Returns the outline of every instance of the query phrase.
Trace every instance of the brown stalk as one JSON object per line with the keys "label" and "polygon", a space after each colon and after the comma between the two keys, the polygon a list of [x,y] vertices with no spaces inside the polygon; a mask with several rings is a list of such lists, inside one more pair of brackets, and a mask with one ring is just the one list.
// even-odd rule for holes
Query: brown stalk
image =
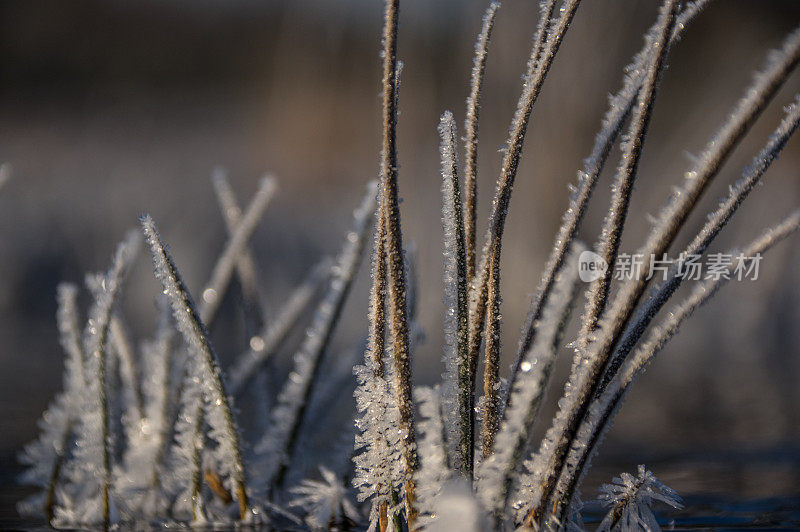
{"label": "brown stalk", "polygon": [[391,327],[395,384],[399,414],[399,425],[404,434],[402,438],[402,452],[405,468],[405,484],[407,517],[410,531],[415,528],[416,512],[414,507],[415,493],[413,476],[418,467],[413,419],[413,404],[411,394],[411,375],[409,345],[409,332],[407,316],[405,274],[403,261],[397,177],[396,136],[397,106],[396,93],[397,53],[397,31],[399,0],[387,0],[385,6],[385,21],[383,41],[383,132],[380,174],[383,187],[383,202],[385,211],[388,283],[391,318]]}
{"label": "brown stalk", "polygon": [[483,21],[483,25],[476,42],[470,88],[470,93],[467,100],[467,107],[465,125],[465,174],[464,187],[465,191],[464,212],[464,222],[467,263],[467,278],[468,284],[474,278],[476,265],[477,190],[478,128],[481,97],[489,43],[497,10],[501,5],[497,2],[492,1],[486,11]]}
{"label": "brown stalk", "polygon": [[[616,208],[627,212],[631,189],[654,101],[657,86],[664,64],[680,0],[665,0],[659,15],[659,30],[653,41],[653,56],[648,66],[645,80],[639,93],[637,103],[631,122],[631,137],[615,180],[615,191],[611,207],[601,239],[603,254],[615,260],[626,212],[615,212]],[[561,467],[591,398],[593,383],[605,364],[602,356],[588,362],[593,365],[585,384],[578,387],[571,392],[578,395],[577,412],[570,412],[569,422],[558,438],[548,459],[548,464],[541,479],[542,491],[525,520],[526,525],[532,527],[539,523],[546,512],[546,506],[558,478]],[[594,326],[591,322],[604,310],[608,287],[597,283],[590,288],[590,301],[587,305],[587,317],[582,326],[585,331]],[[614,260],[609,260],[608,264],[613,264]]]}
{"label": "brown stalk", "polygon": [[[369,349],[373,363],[373,371],[376,379],[385,379],[385,368],[383,359],[385,351],[385,330],[386,278],[387,274],[385,241],[386,237],[386,228],[384,203],[381,197],[382,192],[379,190],[378,205],[376,216],[376,228],[373,273],[373,279],[370,295],[370,343]],[[388,502],[384,500],[378,507],[379,532],[386,532],[388,525]]]}
{"label": "brown stalk", "polygon": [[226,489],[220,476],[217,472],[207,468],[204,473],[204,478],[211,491],[220,499],[223,504],[228,505],[234,500],[229,490]]}
{"label": "brown stalk", "polygon": [[[499,334],[499,281],[500,247],[512,191],[532,110],[553,60],[581,0],[568,0],[564,6],[557,25],[546,40],[544,35],[553,11],[551,1],[543,6],[539,28],[529,60],[522,92],[513,120],[493,203],[488,233],[480,268],[471,287],[470,331],[468,355],[472,381],[474,387],[478,356],[483,335],[484,324],[491,335]],[[485,379],[495,382],[499,380],[499,343],[492,341],[487,343]],[[486,397],[486,405],[497,405],[498,399],[496,386],[491,386]],[[496,428],[489,426],[484,428],[484,434],[491,442]],[[491,448],[484,444],[484,453],[491,452]],[[489,311],[491,315],[487,320],[487,310],[494,307],[496,311]],[[496,416],[496,411],[489,416]]]}

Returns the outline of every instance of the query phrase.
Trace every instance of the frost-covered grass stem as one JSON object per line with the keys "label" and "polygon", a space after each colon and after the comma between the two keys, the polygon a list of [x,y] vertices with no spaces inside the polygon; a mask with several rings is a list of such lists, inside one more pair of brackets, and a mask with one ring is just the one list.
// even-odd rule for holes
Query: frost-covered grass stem
{"label": "frost-covered grass stem", "polygon": [[[654,100],[655,91],[663,67],[679,4],[678,0],[666,0],[660,10],[657,31],[651,43],[653,51],[632,121],[631,132],[615,181],[611,207],[605,221],[601,241],[601,257],[615,259],[629,201],[632,184]],[[587,407],[592,387],[604,365],[602,358],[593,358],[589,355],[587,371],[575,372],[573,376],[581,382],[574,388],[568,381],[566,389],[572,397],[561,405],[553,425],[553,434],[546,435],[541,451],[541,468],[538,472],[541,489],[536,495],[526,521],[529,527],[541,522],[551,492],[558,477],[558,472],[580,421]],[[608,287],[594,282],[589,291],[586,316],[582,325],[582,333],[594,329],[593,321],[604,307]]]}
{"label": "frost-covered grass stem", "polygon": [[121,319],[117,316],[112,316],[109,330],[110,344],[118,359],[120,376],[125,392],[132,404],[125,414],[129,416],[134,415],[133,419],[126,420],[129,426],[137,426],[145,416],[144,407],[144,401],[141,390],[138,384],[138,367],[130,339]]}
{"label": "frost-covered grass stem", "polygon": [[[726,274],[696,284],[687,298],[673,309],[663,323],[653,329],[648,338],[634,353],[599,396],[579,432],[586,435],[584,441],[572,447],[556,489],[555,500],[561,501],[561,514],[565,515],[577,488],[587,469],[588,463],[596,452],[597,446],[610,426],[612,421],[630,386],[665,345],[677,332],[681,325],[693,315],[695,311],[710,300],[735,274],[735,269],[739,264],[738,260],[730,265]],[[733,257],[753,257],[764,253],[800,228],[800,209],[795,211],[777,225],[765,231],[755,240],[740,250],[731,250],[727,253]]]}
{"label": "frost-covered grass stem", "polygon": [[249,510],[248,497],[246,489],[246,473],[242,457],[240,438],[229,397],[226,391],[217,356],[212,346],[204,324],[189,292],[186,288],[171,257],[167,251],[154,223],[148,215],[141,218],[142,226],[152,252],[156,275],[171,303],[177,326],[187,344],[191,347],[203,373],[203,395],[209,408],[217,410],[208,416],[219,416],[221,445],[224,444],[231,454],[227,459],[231,462],[228,466],[232,475],[233,491],[239,506],[239,515],[241,520],[247,520]]}
{"label": "frost-covered grass stem", "polygon": [[483,18],[482,27],[475,44],[475,50],[470,85],[470,91],[467,101],[465,127],[464,213],[465,242],[467,265],[467,278],[470,283],[475,275],[476,261],[477,189],[478,132],[481,98],[489,45],[497,11],[500,6],[500,2],[492,1],[487,8]]}
{"label": "frost-covered grass stem", "polygon": [[[577,186],[570,197],[569,204],[562,218],[562,223],[557,232],[551,253],[545,266],[545,271],[532,301],[518,345],[515,361],[509,380],[509,387],[513,387],[515,381],[518,376],[523,357],[535,340],[536,324],[553,291],[556,276],[561,269],[570,247],[579,230],[600,174],[604,167],[612,147],[632,109],[643,81],[643,65],[649,56],[650,50],[646,44],[634,57],[632,61],[625,70],[631,74],[624,76],[623,88],[610,98],[609,107],[603,119],[600,132],[596,136],[591,153],[584,161],[584,167],[578,174]],[[680,38],[685,30],[701,10],[711,0],[700,0],[686,5],[677,20],[670,41],[670,46],[674,45]],[[648,32],[654,34],[658,26],[657,22]]]}
{"label": "frost-covered grass stem", "polygon": [[[77,298],[78,290],[76,286],[68,283],[58,285],[57,293],[58,307],[57,318],[60,342],[66,356],[64,379],[64,392],[67,404],[71,402],[74,407],[78,399],[77,394],[80,389],[75,386],[83,382],[85,378],[84,374],[85,354],[81,344],[78,320]],[[46,488],[46,497],[44,507],[47,522],[52,524],[55,514],[54,509],[56,502],[56,491],[61,475],[68,448],[73,436],[76,412],[67,412],[67,419],[60,437],[60,446],[55,448],[56,455],[52,465]]]}
{"label": "frost-covered grass stem", "polygon": [[406,296],[406,288],[398,192],[396,140],[397,106],[396,84],[397,66],[397,32],[399,0],[386,0],[383,42],[383,128],[380,173],[387,228],[386,234],[388,286],[390,313],[390,326],[392,341],[392,352],[400,429],[403,433],[401,441],[405,473],[405,497],[409,527],[413,530],[416,517],[414,487],[414,473],[418,466],[415,444],[415,432],[413,418],[413,403],[411,391],[411,371]]}
{"label": "frost-covered grass stem", "polygon": [[520,377],[508,393],[514,399],[509,401],[497,434],[494,452],[481,463],[478,491],[486,507],[493,515],[497,525],[501,522],[507,509],[515,480],[525,450],[529,445],[533,428],[561,342],[561,337],[573,304],[579,291],[577,272],[578,256],[586,247],[579,243],[568,261],[569,268],[565,267],[558,276],[553,298],[549,302],[537,327],[539,331],[536,341],[525,357]]}
{"label": "frost-covered grass stem", "polygon": [[199,309],[199,316],[204,324],[212,323],[222,302],[225,293],[229,285],[234,270],[240,262],[241,255],[246,250],[248,241],[265,211],[277,188],[275,180],[270,177],[264,177],[259,184],[259,188],[250,204],[242,217],[235,233],[231,236],[213,269],[209,282],[203,291],[201,305]]}
{"label": "frost-covered grass stem", "polygon": [[471,407],[474,399],[469,373],[468,356],[467,261],[465,245],[465,232],[456,155],[456,126],[452,113],[446,112],[441,118],[439,128],[442,175],[444,248],[445,272],[444,276],[446,309],[445,398],[448,403],[454,398],[457,411],[457,435],[453,434],[458,440],[456,463],[465,478],[471,478],[473,469],[473,411]]}
{"label": "frost-covered grass stem", "polygon": [[[542,16],[529,60],[521,95],[511,125],[495,193],[483,257],[471,289],[469,344],[470,368],[476,368],[485,323],[486,337],[484,383],[485,405],[483,439],[489,444],[483,446],[485,455],[491,451],[492,439],[497,427],[499,369],[500,285],[500,251],[509,204],[531,114],[545,79],[566,32],[579,5],[581,0],[567,0],[561,11],[560,17],[546,40],[544,36],[553,8],[547,2],[543,4]],[[471,375],[474,386],[476,372],[472,370]]]}
{"label": "frost-covered grass stem", "polygon": [[[245,246],[236,263],[236,271],[241,289],[244,309],[248,320],[248,331],[251,335],[255,335],[263,325],[263,301],[260,288],[260,281],[257,271],[255,260],[249,248]],[[223,170],[217,169],[212,176],[212,181],[228,233],[229,238],[233,238],[243,218],[243,214],[233,189]]]}
{"label": "frost-covered grass stem", "polygon": [[[662,6],[659,18],[657,33],[650,38],[651,60],[647,62],[643,84],[639,91],[636,105],[632,112],[631,122],[627,136],[623,144],[623,152],[620,165],[613,180],[611,204],[603,223],[602,231],[598,245],[598,252],[607,265],[615,264],[624,227],[637,170],[650,120],[658,86],[663,70],[669,47],[670,38],[680,4],[680,0],[667,0]],[[590,285],[585,313],[582,323],[581,335],[585,337],[593,332],[605,308],[614,269],[609,267],[601,276]]]}
{"label": "frost-covered grass stem", "polygon": [[[386,378],[384,361],[386,333],[385,327],[386,321],[386,295],[387,273],[386,240],[386,218],[382,191],[379,187],[375,220],[375,237],[372,270],[372,282],[370,290],[368,356],[372,364],[373,378],[382,380]],[[388,497],[377,502],[378,523],[380,532],[385,532],[388,526]],[[374,439],[382,440],[373,442],[374,447],[378,448],[384,443],[385,439],[382,435],[377,435]],[[377,485],[377,492],[384,491],[388,493],[390,486]]]}

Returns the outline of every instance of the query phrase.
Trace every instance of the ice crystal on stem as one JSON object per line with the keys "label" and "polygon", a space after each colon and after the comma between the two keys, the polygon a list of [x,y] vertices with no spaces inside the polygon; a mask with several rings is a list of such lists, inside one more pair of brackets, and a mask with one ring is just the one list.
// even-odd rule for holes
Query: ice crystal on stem
{"label": "ice crystal on stem", "polygon": [[94,301],[89,311],[87,322],[83,335],[84,369],[84,382],[81,390],[76,429],[77,438],[74,454],[65,471],[67,482],[58,493],[59,501],[53,522],[67,524],[77,523],[106,526],[119,519],[112,491],[112,463],[114,452],[115,439],[110,429],[108,370],[108,340],[111,317],[125,274],[136,251],[140,237],[133,232],[118,247],[108,272],[97,276],[98,283]]}
{"label": "ice crystal on stem", "polygon": [[348,526],[348,523],[360,520],[360,515],[353,503],[349,500],[347,490],[335,473],[324,467],[319,467],[320,473],[324,477],[322,481],[306,479],[298,486],[289,490],[297,496],[289,505],[300,507],[306,510],[305,522],[313,530],[329,530]]}
{"label": "ice crystal on stem", "polygon": [[417,490],[418,504],[418,509],[420,513],[420,526],[435,518],[437,504],[445,485],[452,477],[444,439],[445,431],[443,406],[438,388],[416,387],[415,396],[420,410],[418,452],[420,459],[420,469],[417,476],[419,485]]}
{"label": "ice crystal on stem", "polygon": [[661,529],[652,511],[653,501],[659,501],[677,509],[682,508],[682,501],[676,492],[662,483],[643,465],[639,465],[636,477],[627,473],[623,473],[610,484],[606,484],[601,487],[601,494],[598,498],[610,509],[598,528],[598,532],[645,530],[656,532]]}

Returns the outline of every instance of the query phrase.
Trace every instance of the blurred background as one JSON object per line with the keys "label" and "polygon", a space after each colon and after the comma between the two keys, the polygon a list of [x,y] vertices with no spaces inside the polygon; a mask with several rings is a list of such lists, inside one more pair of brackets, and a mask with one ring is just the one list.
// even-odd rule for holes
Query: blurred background
{"label": "blurred background", "polygon": [[[59,387],[62,358],[55,327],[55,287],[61,280],[82,283],[84,273],[106,268],[115,244],[145,211],[154,217],[192,291],[200,290],[224,244],[225,232],[209,178],[215,166],[226,168],[243,204],[249,200],[262,173],[273,172],[281,186],[252,242],[272,315],[319,257],[337,250],[367,181],[377,176],[380,134],[379,57],[382,5],[369,0],[3,0],[0,4],[0,161],[12,164],[13,178],[0,192],[0,485],[12,485],[17,449],[35,435],[36,420]],[[604,478],[643,461],[677,491],[763,496],[796,493],[800,484],[800,254],[797,235],[764,258],[758,282],[732,283],[685,327],[631,393],[596,462]],[[512,203],[503,256],[503,344],[509,361],[572,184],[607,107],[607,95],[620,87],[623,68],[642,44],[642,35],[656,18],[657,1],[595,0],[581,5],[535,108]],[[415,380],[428,383],[438,380],[443,332],[440,184],[437,125],[440,114],[450,108],[462,125],[474,44],[485,0],[406,0],[401,8],[399,56],[404,61],[399,126],[400,187],[405,240],[418,246],[419,316],[427,338],[414,355]],[[622,247],[634,252],[649,228],[648,213],[655,213],[740,96],[768,55],[800,21],[800,4],[787,0],[729,0],[713,2],[670,55],[644,152]],[[498,15],[488,64],[481,122],[479,218],[483,235],[503,143],[515,105],[537,15],[537,2],[506,0]],[[747,241],[800,204],[800,139],[793,139],[715,245],[715,251]],[[794,73],[720,174],[679,239],[685,243],[763,144],[800,87],[800,73]],[[123,299],[122,311],[136,339],[152,332],[158,288],[143,253]],[[352,353],[366,332],[366,262],[331,351]],[[214,336],[223,360],[230,360],[244,344],[235,333],[236,307],[229,301]],[[581,234],[589,244],[598,236],[611,176],[605,171]],[[616,147],[607,166],[613,171],[619,154]],[[9,513],[12,495],[5,495],[2,512]],[[342,404],[353,402],[348,392],[339,394]]]}

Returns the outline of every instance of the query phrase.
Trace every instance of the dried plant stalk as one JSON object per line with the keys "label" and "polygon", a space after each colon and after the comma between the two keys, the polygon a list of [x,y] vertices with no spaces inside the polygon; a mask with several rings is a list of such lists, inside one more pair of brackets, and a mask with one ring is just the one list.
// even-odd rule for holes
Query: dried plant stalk
{"label": "dried plant stalk", "polygon": [[485,507],[492,513],[498,527],[508,507],[516,474],[524,453],[530,442],[533,428],[559,348],[563,332],[579,289],[577,265],[579,255],[586,247],[578,241],[568,263],[573,266],[563,268],[558,277],[554,291],[555,296],[549,302],[538,327],[540,331],[530,351],[526,353],[520,377],[508,393],[514,396],[513,401],[509,401],[491,454],[481,463],[478,490]]}
{"label": "dried plant stalk", "polygon": [[[562,218],[562,224],[558,230],[551,253],[546,264],[544,273],[531,304],[518,346],[514,365],[509,380],[509,387],[513,387],[525,354],[529,350],[535,339],[536,329],[535,325],[541,317],[542,312],[550,297],[554,287],[556,277],[561,268],[581,225],[598,178],[605,164],[613,144],[618,136],[635,102],[643,80],[643,65],[649,56],[649,47],[645,46],[634,58],[632,62],[625,70],[638,75],[625,75],[622,89],[611,98],[609,107],[602,122],[601,131],[597,134],[591,153],[584,161],[584,168],[578,172],[578,184],[570,198],[568,206]],[[681,37],[684,31],[702,9],[711,0],[700,0],[688,4],[679,16],[670,39],[670,46],[674,45]],[[655,33],[658,23],[650,29],[650,33]]]}
{"label": "dried plant stalk", "polygon": [[[378,196],[378,204],[375,220],[375,239],[372,270],[372,282],[370,292],[370,306],[368,350],[375,379],[385,379],[385,368],[384,361],[386,332],[385,328],[387,268],[386,245],[386,218],[382,193],[379,189]],[[386,532],[388,525],[388,499],[379,501],[378,514],[379,532]],[[390,486],[378,486],[379,490],[384,489],[388,492]]]}
{"label": "dried plant stalk", "polygon": [[467,353],[468,333],[467,287],[468,272],[465,244],[465,230],[456,155],[456,126],[452,113],[446,111],[439,122],[443,202],[444,259],[445,265],[444,277],[446,310],[445,329],[446,334],[445,363],[445,400],[449,408],[456,407],[457,415],[453,437],[459,439],[454,463],[465,478],[471,479],[473,468],[473,411],[471,406],[474,401],[470,378]]}
{"label": "dried plant stalk", "polygon": [[[659,20],[658,34],[650,43],[652,59],[647,65],[647,69],[632,117],[627,139],[623,144],[623,154],[613,182],[611,204],[603,223],[602,231],[597,248],[599,254],[608,266],[615,264],[624,227],[634,183],[637,176],[637,169],[644,143],[660,79],[669,47],[670,40],[680,2],[672,1],[663,4]],[[585,313],[582,322],[581,337],[586,338],[595,330],[597,323],[605,308],[614,268],[609,266],[602,275],[590,285]]]}
{"label": "dried plant stalk", "polygon": [[[651,44],[654,48],[643,87],[639,94],[638,105],[632,124],[632,135],[616,180],[613,205],[604,227],[602,253],[612,254],[616,258],[616,251],[625,213],[616,213],[614,209],[627,209],[631,184],[653,103],[654,94],[668,48],[668,44],[675,21],[679,2],[675,0],[666,0],[662,6],[659,15],[658,31]],[[577,387],[568,386],[569,399],[561,405],[549,434],[543,440],[540,450],[540,468],[536,473],[539,477],[540,490],[535,493],[526,522],[528,526],[540,523],[545,513],[545,505],[557,479],[559,470],[590,397],[592,384],[605,362],[601,359],[587,357],[589,365],[588,371],[574,372],[574,377],[582,380]],[[589,297],[597,301],[587,309],[587,319],[590,323],[596,310],[601,310],[605,300],[604,287],[596,283],[591,289]],[[584,320],[583,330],[591,330]]]}
{"label": "dried plant stalk", "polygon": [[[506,217],[530,116],[554,57],[579,5],[580,0],[567,0],[557,24],[546,40],[545,33],[552,15],[554,2],[545,2],[542,7],[542,14],[529,61],[525,81],[509,134],[492,208],[486,245],[480,268],[472,287],[470,317],[469,355],[471,368],[476,366],[485,322],[486,334],[484,384],[484,420],[482,433],[484,454],[490,454],[498,423],[499,389],[500,283],[500,252]],[[471,376],[474,383],[476,373],[472,372]]]}
{"label": "dried plant stalk", "polygon": [[385,328],[386,320],[386,295],[387,273],[386,238],[386,221],[385,210],[382,196],[379,190],[378,197],[378,206],[376,211],[374,255],[372,281],[370,294],[369,343],[368,348],[373,365],[375,376],[379,378],[385,378],[385,370],[384,361],[386,332]]}
{"label": "dried plant stalk", "polygon": [[405,496],[409,528],[413,529],[416,517],[414,486],[414,473],[419,466],[415,446],[415,433],[413,421],[413,404],[411,390],[411,372],[406,297],[405,274],[403,262],[403,252],[398,195],[396,141],[397,104],[396,87],[397,62],[396,55],[399,0],[386,0],[383,42],[383,134],[380,172],[386,220],[386,232],[388,291],[391,317],[390,324],[395,385],[399,415],[400,429],[403,433],[402,442],[402,453],[405,470]]}
{"label": "dried plant stalk", "polygon": [[213,323],[231,279],[232,275],[251,236],[275,192],[276,188],[276,181],[269,176],[260,181],[259,188],[241,220],[234,235],[230,238],[212,271],[210,280],[203,291],[199,317],[205,325]]}
{"label": "dried plant stalk", "polygon": [[203,373],[203,395],[210,408],[217,409],[223,425],[224,435],[220,435],[226,442],[230,449],[231,470],[234,495],[238,503],[240,520],[244,521],[248,519],[249,507],[246,483],[246,472],[242,457],[240,438],[229,396],[226,390],[217,356],[210,342],[208,333],[190,294],[186,288],[171,257],[167,251],[153,221],[148,215],[140,219],[152,253],[157,276],[170,300],[177,325],[186,342],[193,350]]}
{"label": "dried plant stalk", "polygon": [[497,11],[500,6],[499,2],[491,1],[484,15],[482,27],[475,44],[475,50],[470,85],[470,92],[467,100],[465,128],[464,217],[465,239],[467,266],[467,278],[470,283],[474,277],[476,265],[477,190],[478,130],[481,98],[489,45]]}
{"label": "dried plant stalk", "polygon": [[[629,387],[664,346],[678,331],[681,325],[700,307],[710,300],[727,283],[736,266],[734,262],[728,269],[728,274],[696,284],[691,293],[684,301],[676,305],[662,324],[652,330],[647,341],[642,344],[625,364],[621,372],[616,375],[594,403],[579,432],[586,435],[580,445],[573,445],[557,485],[554,494],[554,500],[562,501],[559,513],[562,518],[566,515],[576,489],[582,479],[597,448],[626,394]],[[731,250],[727,253],[733,257],[739,256],[750,257],[762,254],[800,228],[800,210],[796,210],[779,224],[763,232],[762,235],[741,250]]]}

